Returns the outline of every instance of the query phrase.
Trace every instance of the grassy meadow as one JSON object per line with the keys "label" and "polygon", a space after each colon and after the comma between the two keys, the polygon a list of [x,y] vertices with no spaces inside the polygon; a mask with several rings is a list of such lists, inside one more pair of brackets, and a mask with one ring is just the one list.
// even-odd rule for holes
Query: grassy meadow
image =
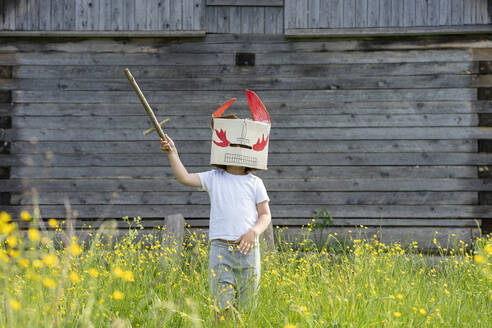
{"label": "grassy meadow", "polygon": [[315,245],[309,238],[309,227],[304,241],[295,245],[281,239],[282,229],[276,229],[280,237],[276,252],[262,252],[262,273],[256,308],[248,310],[231,308],[226,315],[218,314],[209,296],[208,277],[208,246],[204,234],[199,231],[190,232],[183,246],[161,238],[166,227],[156,227],[153,234],[139,235],[139,220],[128,220],[131,226],[123,237],[116,237],[114,223],[106,222],[100,229],[86,232],[91,235],[91,243],[79,241],[67,227],[67,222],[48,221],[46,227],[40,226],[38,220],[25,211],[20,215],[31,228],[20,231],[8,213],[2,212],[0,216],[0,272],[1,278],[0,327],[291,327],[492,327],[492,235],[477,239],[472,248],[464,241],[450,240],[450,245],[435,245],[440,255],[431,262],[415,242],[407,247],[397,244],[384,244],[375,236],[364,236],[364,226],[349,240],[343,240],[327,231],[328,242],[325,246]]}

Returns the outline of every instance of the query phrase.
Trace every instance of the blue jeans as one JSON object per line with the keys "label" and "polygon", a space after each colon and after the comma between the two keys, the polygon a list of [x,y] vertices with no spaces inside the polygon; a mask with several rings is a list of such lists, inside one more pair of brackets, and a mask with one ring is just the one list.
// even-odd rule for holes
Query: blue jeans
{"label": "blue jeans", "polygon": [[209,283],[212,300],[219,310],[223,310],[231,306],[247,309],[255,308],[255,297],[259,289],[260,269],[260,250],[258,238],[256,238],[255,245],[248,254],[241,254],[237,245],[232,245],[222,241],[213,239],[210,243],[209,264]]}

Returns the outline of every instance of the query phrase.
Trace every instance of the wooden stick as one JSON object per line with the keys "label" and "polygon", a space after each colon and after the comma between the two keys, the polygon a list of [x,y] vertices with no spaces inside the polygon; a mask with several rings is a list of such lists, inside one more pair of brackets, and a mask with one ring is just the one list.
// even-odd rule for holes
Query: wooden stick
{"label": "wooden stick", "polygon": [[124,71],[127,77],[133,88],[137,94],[140,100],[152,122],[157,132],[162,139],[165,139],[164,133],[151,108],[140,89],[134,78],[127,67]]}
{"label": "wooden stick", "polygon": [[[145,136],[153,132],[154,130],[155,132],[155,127],[153,127],[148,129],[143,132],[143,136]],[[166,119],[159,123],[159,124],[161,127],[166,124],[170,122],[170,120],[171,119],[167,118]]]}

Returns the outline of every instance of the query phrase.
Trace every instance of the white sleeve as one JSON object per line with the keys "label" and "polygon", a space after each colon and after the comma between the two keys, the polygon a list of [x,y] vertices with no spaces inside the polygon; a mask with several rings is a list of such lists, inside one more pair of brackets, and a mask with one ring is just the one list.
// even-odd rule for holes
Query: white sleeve
{"label": "white sleeve", "polygon": [[211,185],[211,180],[215,171],[216,170],[209,170],[211,171],[202,172],[198,173],[201,183],[202,187],[201,190],[204,191],[209,191],[209,189]]}
{"label": "white sleeve", "polygon": [[257,178],[255,202],[258,204],[266,200],[269,201],[270,201],[265,187],[263,181],[259,178]]}

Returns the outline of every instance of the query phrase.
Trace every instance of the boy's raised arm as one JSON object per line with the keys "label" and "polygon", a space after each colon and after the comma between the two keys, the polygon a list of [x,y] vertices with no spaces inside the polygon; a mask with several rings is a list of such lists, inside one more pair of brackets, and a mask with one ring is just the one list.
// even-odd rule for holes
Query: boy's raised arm
{"label": "boy's raised arm", "polygon": [[176,177],[180,183],[187,186],[201,188],[201,181],[197,173],[188,173],[188,172],[182,163],[179,157],[177,150],[173,141],[166,133],[165,136],[165,140],[159,138],[161,150],[167,153],[171,166]]}

